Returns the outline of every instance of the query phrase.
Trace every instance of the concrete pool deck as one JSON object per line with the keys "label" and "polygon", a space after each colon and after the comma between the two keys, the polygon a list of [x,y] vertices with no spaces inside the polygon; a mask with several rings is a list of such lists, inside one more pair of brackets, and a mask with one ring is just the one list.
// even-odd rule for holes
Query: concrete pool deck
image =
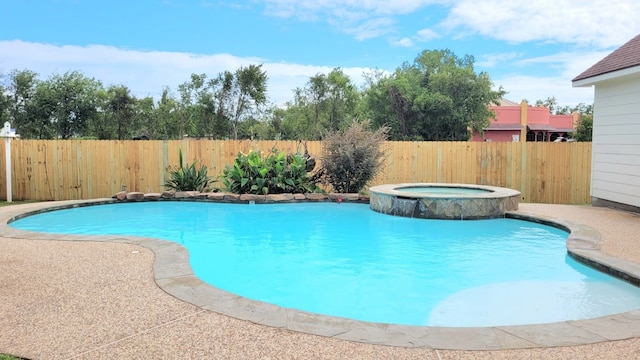
{"label": "concrete pool deck", "polygon": [[[640,356],[640,310],[597,319],[537,325],[485,328],[426,328],[362,323],[348,320],[314,316],[293,310],[277,308],[229,295],[202,283],[190,273],[187,251],[175,244],[149,239],[118,237],[88,237],[31,233],[14,229],[6,225],[7,220],[22,213],[56,205],[62,206],[82,203],[78,201],[26,204],[0,208],[0,352],[36,359],[191,358],[284,358],[317,359],[359,358],[484,359],[567,359],[582,358],[605,359],[636,358]],[[555,218],[574,226],[585,223],[584,238],[602,236],[598,243],[575,241],[574,247],[588,256],[599,256],[616,267],[640,268],[640,216],[610,209],[584,206],[521,204],[517,214],[532,214],[545,218]]]}

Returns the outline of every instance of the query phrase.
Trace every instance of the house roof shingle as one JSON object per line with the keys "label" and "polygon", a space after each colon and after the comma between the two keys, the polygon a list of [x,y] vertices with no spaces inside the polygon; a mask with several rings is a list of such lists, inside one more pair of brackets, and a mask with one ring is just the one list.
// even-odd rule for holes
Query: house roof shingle
{"label": "house roof shingle", "polygon": [[640,66],[640,34],[639,34],[604,58],[583,72],[572,80],[574,82],[628,68],[638,66]]}

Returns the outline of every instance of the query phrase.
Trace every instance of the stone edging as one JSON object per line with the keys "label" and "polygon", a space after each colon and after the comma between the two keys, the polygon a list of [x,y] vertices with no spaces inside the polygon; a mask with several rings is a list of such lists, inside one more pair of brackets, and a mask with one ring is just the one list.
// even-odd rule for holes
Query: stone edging
{"label": "stone edging", "polygon": [[[592,319],[531,325],[461,328],[413,326],[373,323],[316,314],[277,306],[249,299],[232,294],[205,283],[195,276],[189,264],[189,252],[177,243],[150,238],[119,236],[91,236],[46,234],[14,229],[7,224],[11,221],[30,214],[65,208],[118,202],[112,199],[98,199],[90,201],[68,201],[19,205],[0,209],[0,236],[27,240],[104,241],[127,243],[149,248],[155,255],[153,267],[156,284],[166,292],[186,302],[214,312],[268,326],[363,343],[408,347],[421,347],[457,350],[496,350],[579,345],[624,339],[640,336],[640,310],[633,311]],[[608,267],[617,268],[621,264],[625,271],[635,264],[620,259],[608,257],[597,250],[601,234],[592,228],[558,219],[541,217],[523,213],[509,212],[508,217],[540,222],[567,229],[571,231],[567,244],[570,253],[586,256],[593,261]],[[613,265],[607,261],[600,263],[601,260],[613,260]],[[640,271],[631,273],[637,277]]]}
{"label": "stone edging", "polygon": [[119,201],[143,201],[166,200],[205,200],[219,202],[224,202],[247,203],[251,202],[258,203],[282,203],[302,201],[321,201],[356,202],[369,203],[369,197],[355,193],[291,193],[260,195],[252,194],[237,194],[225,192],[207,192],[203,193],[196,191],[184,191],[180,192],[172,191],[165,191],[161,193],[153,193],[131,192],[122,191],[113,195],[112,198]]}

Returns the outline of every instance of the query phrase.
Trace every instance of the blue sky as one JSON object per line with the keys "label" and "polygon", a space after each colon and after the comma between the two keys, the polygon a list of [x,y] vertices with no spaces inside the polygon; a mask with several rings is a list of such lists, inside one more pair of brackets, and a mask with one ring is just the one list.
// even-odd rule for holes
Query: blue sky
{"label": "blue sky", "polygon": [[505,98],[516,101],[544,99],[554,95],[562,106],[593,102],[593,89],[572,88],[570,80],[640,32],[640,0],[510,0],[304,0],[251,0],[247,1],[165,0],[94,1],[82,0],[0,0],[3,15],[0,24],[0,73],[26,69],[37,71],[42,79],[71,70],[78,70],[101,81],[105,85],[126,84],[136,96],[158,96],[166,85],[175,92],[179,84],[188,81],[191,73],[204,73],[212,77],[225,70],[232,70],[251,64],[262,64],[269,78],[268,89],[270,102],[281,104],[293,98],[293,88],[304,86],[310,77],[339,66],[357,84],[362,84],[364,73],[373,69],[393,71],[405,61],[412,62],[422,50],[451,49],[457,56],[474,55],[476,70],[488,72],[496,87],[501,85],[508,93]]}

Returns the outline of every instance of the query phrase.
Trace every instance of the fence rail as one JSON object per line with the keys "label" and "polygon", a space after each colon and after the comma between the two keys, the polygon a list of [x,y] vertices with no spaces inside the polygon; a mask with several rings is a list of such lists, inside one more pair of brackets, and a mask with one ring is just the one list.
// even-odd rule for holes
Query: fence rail
{"label": "fence rail", "polygon": [[[252,150],[269,151],[273,148],[289,152],[308,150],[312,155],[321,156],[322,143],[315,141],[303,142],[289,141],[227,141],[193,140],[143,141],[50,140],[16,140],[11,142],[12,160],[12,197],[16,200],[62,200],[110,197],[125,186],[130,191],[161,192],[167,175],[167,167],[178,164],[178,153],[181,148],[186,162],[196,161],[207,166],[211,176],[220,176],[226,165],[231,164],[237,153]],[[386,142],[383,146],[386,152],[386,162],[384,168],[371,185],[387,183],[419,182],[467,183],[507,187],[522,192],[521,202],[565,204],[590,204],[591,143],[407,142]],[[0,198],[6,199],[5,176],[0,176]],[[0,174],[5,174],[5,165],[3,160],[0,165]],[[0,147],[0,159],[4,158],[4,147]]]}

